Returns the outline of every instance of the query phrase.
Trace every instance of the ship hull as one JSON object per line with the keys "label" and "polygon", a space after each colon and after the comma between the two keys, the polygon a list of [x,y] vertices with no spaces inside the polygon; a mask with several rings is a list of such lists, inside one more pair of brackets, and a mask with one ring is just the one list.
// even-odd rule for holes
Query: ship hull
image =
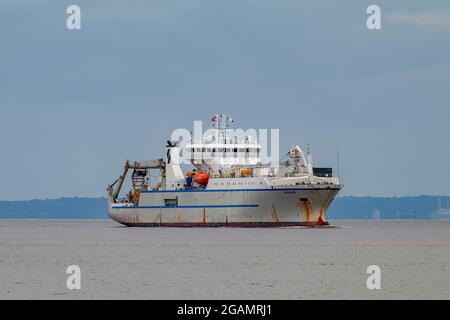
{"label": "ship hull", "polygon": [[327,225],[326,218],[326,210],[340,189],[339,187],[327,187],[318,188],[293,188],[259,189],[217,190],[167,190],[145,191],[141,193],[138,205],[114,203],[110,200],[109,209],[109,214],[112,219],[127,226],[160,227],[252,227],[321,226]]}

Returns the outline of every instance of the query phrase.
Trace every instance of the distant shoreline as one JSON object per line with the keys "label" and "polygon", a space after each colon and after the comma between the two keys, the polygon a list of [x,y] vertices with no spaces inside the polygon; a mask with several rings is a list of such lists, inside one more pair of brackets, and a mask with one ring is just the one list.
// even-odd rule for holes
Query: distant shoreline
{"label": "distant shoreline", "polygon": [[[376,197],[366,196],[362,197],[346,196],[336,198],[327,212],[327,220],[347,220],[352,221],[365,220],[413,221],[422,220],[450,220],[450,196],[428,196],[424,195],[411,197]],[[86,219],[105,220],[109,219],[107,212],[107,199],[103,197],[95,198],[79,197],[69,198],[65,197],[56,199],[13,201],[0,201],[0,219],[4,219],[55,220],[65,219],[78,220]]]}

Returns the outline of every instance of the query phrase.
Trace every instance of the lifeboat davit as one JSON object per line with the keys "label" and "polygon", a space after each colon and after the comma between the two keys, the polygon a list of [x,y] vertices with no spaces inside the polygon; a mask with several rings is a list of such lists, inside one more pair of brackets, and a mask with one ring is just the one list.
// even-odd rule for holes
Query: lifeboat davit
{"label": "lifeboat davit", "polygon": [[209,180],[209,174],[207,173],[203,173],[199,172],[195,174],[195,178],[194,181],[199,184],[203,185],[207,185]]}

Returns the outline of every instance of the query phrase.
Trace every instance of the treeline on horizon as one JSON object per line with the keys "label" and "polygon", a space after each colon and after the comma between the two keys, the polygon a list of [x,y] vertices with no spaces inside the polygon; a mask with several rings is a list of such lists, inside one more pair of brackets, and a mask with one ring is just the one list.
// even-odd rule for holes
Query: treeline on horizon
{"label": "treeline on horizon", "polygon": [[[450,202],[450,197],[428,196],[401,197],[362,197],[348,196],[336,198],[327,212],[327,216],[328,220],[339,219],[438,219],[450,218],[450,215],[446,215],[438,212],[441,208],[445,209]],[[13,201],[0,201],[0,219],[108,219],[106,198],[75,198],[65,198],[41,200]]]}

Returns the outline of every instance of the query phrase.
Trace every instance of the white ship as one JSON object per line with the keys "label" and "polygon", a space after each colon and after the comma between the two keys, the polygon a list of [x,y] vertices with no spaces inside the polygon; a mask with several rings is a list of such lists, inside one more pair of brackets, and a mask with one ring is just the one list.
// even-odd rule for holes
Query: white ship
{"label": "white ship", "polygon": [[[241,142],[235,137],[229,137],[230,118],[224,115],[215,115],[213,119],[213,135],[208,139],[204,139],[199,142],[192,141],[183,148],[168,140],[166,148],[166,158],[152,161],[126,162],[120,176],[112,185],[108,186],[109,214],[112,219],[127,226],[220,227],[224,226],[235,227],[319,226],[327,225],[325,214],[327,209],[342,186],[337,177],[333,177],[331,168],[314,168],[309,150],[306,156],[299,146],[292,146],[288,153],[291,160],[275,165],[261,163],[261,145],[247,137]],[[127,174],[131,170],[131,189],[124,198],[118,198]],[[183,173],[180,155],[188,156],[193,169]],[[156,170],[159,175],[153,186],[150,180],[152,170]]]}

